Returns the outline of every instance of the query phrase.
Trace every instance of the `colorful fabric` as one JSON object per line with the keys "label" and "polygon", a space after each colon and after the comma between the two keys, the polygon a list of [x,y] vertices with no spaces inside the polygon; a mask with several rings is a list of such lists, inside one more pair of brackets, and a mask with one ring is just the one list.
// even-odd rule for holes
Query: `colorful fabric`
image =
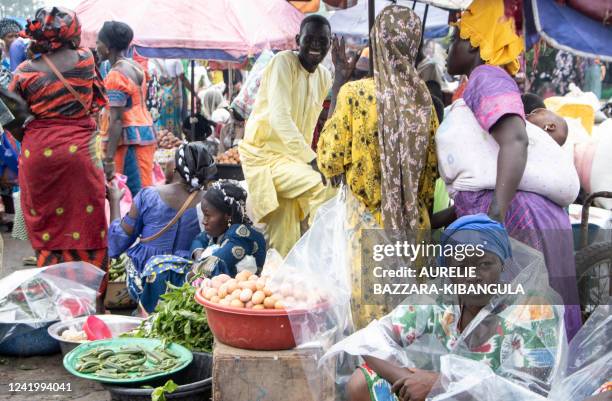
{"label": "colorful fabric", "polygon": [[138,302],[147,313],[153,312],[161,296],[166,293],[169,284],[180,287],[185,283],[187,275],[189,271],[190,263],[179,263],[185,259],[170,255],[151,256],[144,269],[139,275],[135,270],[134,265],[130,260],[126,267],[128,292],[131,297]]}
{"label": "colorful fabric", "polygon": [[488,132],[495,123],[505,115],[509,114],[513,114],[518,116],[525,120],[524,108],[521,98],[521,94],[515,81],[506,71],[499,67],[487,65],[482,65],[475,68],[470,75],[466,88],[463,94],[463,99],[472,111],[483,129]]}
{"label": "colorful fabric", "polygon": [[164,128],[169,130],[174,133],[178,134],[180,133],[182,117],[182,95],[180,90],[180,86],[176,80],[174,80],[170,83],[161,85],[161,107],[158,120],[156,122],[156,126],[159,128]]}
{"label": "colorful fabric", "polygon": [[36,250],[93,250],[106,248],[106,224],[104,203],[106,190],[105,181],[99,156],[96,151],[95,121],[90,118],[76,119],[36,119],[26,126],[19,166],[19,184],[21,191],[21,204],[32,247]]}
{"label": "colorful fabric", "polygon": [[[131,297],[140,303],[147,312],[153,311],[161,295],[166,292],[166,282],[181,286],[185,279],[186,266],[170,262],[175,261],[172,256],[185,260],[190,258],[190,246],[193,239],[200,231],[195,207],[188,209],[174,225],[157,239],[144,243],[136,241],[140,238],[144,238],[154,235],[173,219],[177,211],[166,204],[161,198],[158,191],[153,188],[145,188],[135,196],[133,206],[138,212],[137,218],[133,218],[127,215],[122,219],[117,219],[112,222],[109,228],[109,253],[111,257],[115,258],[125,252],[130,257],[130,262],[126,268],[128,290]],[[133,235],[128,235],[121,226],[122,221],[133,228]],[[162,255],[165,259],[154,259]]]}
{"label": "colorful fabric", "polygon": [[[237,266],[246,256],[254,256],[258,270],[262,269],[265,262],[266,254],[266,242],[264,236],[258,231],[251,226],[243,224],[232,224],[222,236],[218,238],[212,238],[205,232],[200,233],[194,240],[191,246],[191,251],[192,255],[198,250],[202,250],[205,256],[201,257],[197,262],[194,271],[202,273],[207,277],[213,277],[220,274],[227,274],[233,277],[237,274]],[[214,250],[208,256],[206,250],[214,246]]]}
{"label": "colorful fabric", "polygon": [[[544,197],[530,192],[518,191],[509,205],[505,218],[504,225],[510,236],[538,250],[543,252],[549,274],[550,285],[562,298],[565,305],[565,324],[568,340],[574,336],[582,324],[576,276],[572,230],[568,215],[562,208]],[[471,192],[463,191],[456,194],[454,198],[457,216],[470,215],[487,212],[493,197],[493,190]]]}
{"label": "colorful fabric", "polygon": [[142,189],[153,185],[153,169],[156,146],[154,143],[150,145],[122,145],[118,147],[115,156],[115,165],[117,173],[127,176],[127,184],[132,194],[136,194]]}
{"label": "colorful fabric", "polygon": [[103,89],[103,83],[96,70],[93,56],[89,50],[83,49],[77,49],[78,60],[73,67],[62,73],[70,84],[79,94],[84,102],[90,105],[89,110],[84,110],[81,104],[66,88],[63,84],[53,73],[38,71],[29,60],[21,64],[19,68],[14,72],[13,80],[9,86],[9,90],[18,93],[28,104],[31,111],[37,119],[72,119],[77,120],[85,118],[91,113],[96,113],[107,104],[107,99]]}
{"label": "colorful fabric", "polygon": [[[418,227],[420,221],[418,193],[423,171],[427,168],[428,154],[427,150],[432,140],[431,128],[434,117],[431,98],[425,84],[420,78],[414,64],[418,51],[421,38],[421,21],[415,12],[406,7],[392,5],[385,8],[377,17],[370,36],[374,55],[374,74],[378,112],[378,132],[382,169],[382,207],[383,225],[385,229],[398,230],[405,233]],[[433,203],[434,178],[431,183],[431,200]]]}
{"label": "colorful fabric", "polygon": [[156,76],[161,87],[161,105],[159,118],[156,122],[156,128],[165,128],[179,136],[181,132],[181,123],[183,119],[182,113],[183,103],[183,92],[181,83],[179,78],[184,72],[182,64],[180,60],[169,59],[165,60],[157,59],[149,59],[149,70],[151,74]]}
{"label": "colorful fabric", "polygon": [[474,0],[462,15],[458,23],[459,32],[462,39],[469,39],[471,46],[479,49],[480,56],[487,64],[504,68],[510,75],[515,75],[520,69],[519,56],[524,50],[524,42],[521,36],[517,35],[517,30],[514,18],[510,15],[506,15],[504,0]]}
{"label": "colorful fabric", "polygon": [[49,7],[40,9],[37,12],[34,20],[28,19],[23,35],[33,40],[32,49],[33,53],[47,53],[61,48],[67,46],[73,49],[78,49],[81,39],[81,26],[74,11],[60,7]]}
{"label": "colorful fabric", "polygon": [[[108,250],[106,247],[99,249],[78,250],[76,249],[64,250],[36,250],[37,267],[41,267],[50,266],[62,263],[73,262],[85,262],[93,265],[106,272],[108,271],[109,261],[108,254]],[[101,295],[105,293],[108,282],[108,275],[105,275],[98,291]],[[71,277],[65,277],[69,279]]]}
{"label": "colorful fabric", "polygon": [[479,245],[486,251],[496,254],[500,259],[502,263],[512,256],[508,234],[503,225],[498,222],[493,220],[485,214],[466,215],[459,218],[452,223],[443,231],[439,242],[444,246],[450,243],[454,243]]}
{"label": "colorful fabric", "polygon": [[574,55],[568,52],[561,50],[559,50],[555,56],[555,66],[552,73],[552,84],[557,94],[564,97],[569,91],[569,87],[570,83],[576,82],[577,75]]}
{"label": "colorful fabric", "polygon": [[326,123],[321,134],[317,149],[317,162],[320,170],[328,179],[345,173],[347,183],[352,192],[368,209],[372,213],[380,215],[381,195],[381,174],[380,148],[378,140],[378,121],[376,105],[376,92],[374,79],[369,78],[361,80],[350,82],[342,86],[337,98],[336,107],[333,114]]}
{"label": "colorful fabric", "polygon": [[[556,353],[559,336],[557,332],[558,322],[561,317],[556,315],[554,307],[547,305],[511,305],[497,312],[498,319],[489,321],[495,327],[488,327],[488,333],[494,333],[486,336],[486,342],[469,345],[469,349],[461,352],[462,356],[484,363],[495,372],[503,365],[506,369],[511,366],[519,370],[550,368],[555,366]],[[429,335],[433,336],[451,353],[458,344],[460,336],[459,325],[461,317],[461,308],[456,305],[400,305],[392,312],[390,323],[394,339],[403,347],[408,347],[424,336]],[[368,386],[371,400],[399,400],[391,391],[391,383],[387,382],[364,364],[361,369],[365,376]]]}
{"label": "colorful fabric", "polygon": [[122,221],[133,228],[132,236],[125,233],[121,225],[121,219],[114,220],[110,225],[108,242],[110,258],[115,258],[126,252],[133,263],[136,271],[139,275],[143,272],[146,263],[151,257],[161,255],[173,255],[188,259],[191,257],[190,248],[192,241],[200,232],[196,209],[195,207],[189,208],[177,222],[157,239],[144,243],[140,242],[136,244],[137,239],[149,237],[157,233],[169,222],[173,219],[177,211],[166,204],[161,198],[158,191],[154,188],[145,188],[134,197],[133,206],[139,213],[134,219],[127,214]]}
{"label": "colorful fabric", "polygon": [[153,122],[150,114],[146,107],[147,82],[144,78],[144,71],[141,71],[143,75],[143,80],[140,86],[138,85],[118,69],[113,68],[108,74],[104,81],[109,100],[109,107],[118,107],[123,108],[122,121],[123,130],[120,144],[125,145],[148,145],[156,143],[156,136],[153,127]]}

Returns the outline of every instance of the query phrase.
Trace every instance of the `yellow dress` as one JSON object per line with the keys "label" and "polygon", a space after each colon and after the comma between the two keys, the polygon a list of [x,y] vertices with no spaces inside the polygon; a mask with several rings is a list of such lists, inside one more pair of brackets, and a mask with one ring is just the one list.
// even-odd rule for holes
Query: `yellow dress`
{"label": "yellow dress", "polygon": [[[378,319],[389,313],[394,307],[389,299],[389,305],[376,305],[376,301],[369,300],[369,294],[361,292],[362,284],[361,241],[363,230],[382,228],[380,207],[381,203],[381,170],[375,84],[372,78],[346,83],[339,92],[334,113],[326,123],[321,133],[317,149],[317,160],[320,170],[329,178],[345,173],[347,184],[353,195],[347,197],[348,228],[350,237],[349,257],[351,261],[352,289],[351,309],[355,329],[363,328],[373,320]],[[420,176],[418,193],[419,221],[419,230],[430,230],[429,212],[433,206],[435,182],[438,177],[437,161],[434,138],[438,123],[434,109],[432,115],[430,139],[428,144],[426,165]]]}
{"label": "yellow dress", "polygon": [[242,165],[249,192],[248,207],[255,223],[263,223],[270,247],[275,249],[285,257],[300,236],[300,222],[308,215],[312,219],[317,208],[336,192],[322,185],[321,176],[308,165],[317,157],[311,147],[314,129],[325,98],[331,86],[331,73],[321,64],[313,74],[303,68],[296,54],[291,51],[283,51],[274,57],[264,71],[255,104],[245,128],[245,136],[239,147]]}

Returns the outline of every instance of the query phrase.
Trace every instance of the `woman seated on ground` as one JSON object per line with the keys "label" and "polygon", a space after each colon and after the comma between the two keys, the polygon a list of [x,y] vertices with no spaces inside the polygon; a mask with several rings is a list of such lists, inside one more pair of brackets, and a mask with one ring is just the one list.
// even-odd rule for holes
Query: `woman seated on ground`
{"label": "woman seated on ground", "polygon": [[192,256],[195,261],[194,272],[210,277],[225,273],[233,277],[237,274],[240,264],[250,256],[254,258],[256,267],[259,273],[263,267],[266,256],[266,244],[264,236],[252,226],[245,212],[246,191],[236,184],[227,181],[214,183],[207,191],[202,201],[203,222],[205,231],[198,235],[191,245]]}
{"label": "woman seated on ground", "polygon": [[189,258],[191,241],[200,232],[197,216],[196,207],[202,198],[201,190],[216,172],[214,160],[201,143],[195,142],[179,146],[175,156],[176,169],[172,183],[156,187],[145,188],[135,196],[131,211],[121,220],[119,205],[122,194],[116,186],[109,188],[108,195],[111,206],[111,225],[109,231],[109,256],[115,258],[127,251],[131,263],[127,269],[129,293],[148,314],[154,310],[160,295],[166,292],[166,281],[179,286],[185,281],[185,271],[180,266],[164,265],[162,269],[146,263],[153,257],[159,255],[174,255]]}
{"label": "woman seated on ground", "polygon": [[[349,400],[401,400],[424,401],[439,377],[440,356],[451,353],[487,364],[496,374],[540,392],[548,391],[557,362],[557,349],[565,340],[563,328],[563,307],[547,302],[534,303],[532,299],[477,294],[473,295],[459,295],[456,303],[439,300],[435,302],[407,302],[394,309],[392,313],[340,342],[328,352],[328,356],[341,351],[362,356],[366,363],[354,372],[348,384]],[[524,283],[527,298],[537,288],[538,301],[557,297],[549,289],[543,258],[538,253],[520,273],[514,268],[509,237],[502,225],[483,214],[458,218],[442,235],[442,245],[480,245],[485,251],[482,256],[446,258],[445,266],[476,266],[476,278],[450,279],[454,283],[475,284],[497,284],[511,281],[513,274],[518,273],[512,284]]]}

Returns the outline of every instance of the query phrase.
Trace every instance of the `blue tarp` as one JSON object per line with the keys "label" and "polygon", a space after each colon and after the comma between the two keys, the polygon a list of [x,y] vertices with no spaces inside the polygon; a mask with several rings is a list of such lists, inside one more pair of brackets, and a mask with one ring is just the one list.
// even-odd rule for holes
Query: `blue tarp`
{"label": "blue tarp", "polygon": [[[359,0],[358,4],[347,9],[336,11],[328,18],[332,28],[332,33],[337,35],[350,37],[364,44],[367,43],[368,33],[368,4],[367,0]],[[432,38],[443,37],[447,35],[449,30],[448,21],[449,12],[433,6],[429,6],[426,23],[425,38]],[[376,0],[375,7],[376,15],[384,8],[392,3],[388,0]],[[425,5],[421,3],[417,3],[415,10],[422,20],[424,15]],[[411,7],[411,2],[401,2],[399,4]]]}
{"label": "blue tarp", "polygon": [[540,36],[553,47],[586,57],[593,57],[597,56],[606,61],[612,61],[612,27],[603,24],[582,14],[570,7],[558,3],[553,0],[525,0],[524,5],[526,35],[525,39],[527,48],[531,48],[538,40]]}
{"label": "blue tarp", "polygon": [[135,45],[136,50],[141,56],[149,58],[178,59],[189,59],[193,60],[198,59],[233,62],[234,63],[239,63],[244,61],[246,57],[236,58],[222,50],[208,50],[179,48],[152,48]]}

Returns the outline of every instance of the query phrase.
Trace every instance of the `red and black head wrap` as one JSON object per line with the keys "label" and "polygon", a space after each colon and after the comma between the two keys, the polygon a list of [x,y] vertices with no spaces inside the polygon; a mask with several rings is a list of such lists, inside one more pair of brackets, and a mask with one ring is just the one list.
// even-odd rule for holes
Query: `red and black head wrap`
{"label": "red and black head wrap", "polygon": [[79,47],[81,39],[81,26],[74,11],[60,7],[53,7],[51,8],[41,8],[36,12],[34,20],[27,19],[26,29],[22,32],[22,36],[28,37],[33,40],[32,49],[33,53],[46,53],[54,51],[64,47],[75,49]]}

